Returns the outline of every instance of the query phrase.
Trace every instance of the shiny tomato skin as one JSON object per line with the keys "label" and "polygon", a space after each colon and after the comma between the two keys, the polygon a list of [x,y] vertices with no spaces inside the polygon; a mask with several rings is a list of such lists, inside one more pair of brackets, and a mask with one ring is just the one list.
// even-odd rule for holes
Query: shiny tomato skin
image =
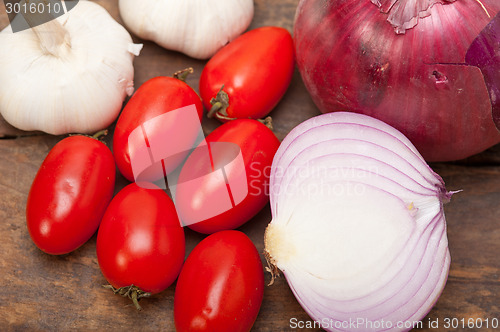
{"label": "shiny tomato skin", "polygon": [[207,237],[198,244],[189,255],[180,273],[176,286],[174,298],[174,315],[175,325],[178,332],[190,331],[195,332],[207,331],[228,332],[239,332],[250,331],[258,315],[263,298],[264,286],[264,277],[261,259],[257,250],[251,240],[243,232],[231,230],[218,232]]}
{"label": "shiny tomato skin", "polygon": [[227,192],[226,182],[206,180],[200,185],[187,189],[182,184],[192,178],[208,172],[225,168],[226,176],[231,177],[231,170],[226,167],[228,159],[224,154],[230,151],[224,150],[218,155],[213,154],[211,159],[199,158],[193,152],[187,159],[180,173],[176,195],[176,205],[181,221],[193,230],[201,233],[210,234],[223,230],[234,229],[241,226],[253,217],[268,203],[270,167],[274,156],[280,144],[278,139],[271,130],[259,121],[251,119],[238,119],[222,124],[207,136],[205,142],[209,145],[220,142],[237,144],[241,152],[246,176],[244,180],[248,191],[244,199],[222,213],[195,223],[185,223],[185,220],[192,220],[191,216],[204,213],[211,203],[202,203],[222,192]]}
{"label": "shiny tomato skin", "polygon": [[115,180],[115,166],[112,154],[108,147],[98,140],[86,136],[75,135],[66,138],[58,142],[49,152],[39,169],[32,184],[28,197],[26,211],[27,227],[31,237],[38,248],[47,253],[56,255],[65,254],[75,250],[89,240],[96,231],[107,206],[113,195]]}
{"label": "shiny tomato skin", "polygon": [[145,189],[133,182],[124,188],[113,198],[107,209],[99,228],[96,247],[98,261],[101,271],[110,284],[116,288],[134,285],[138,287],[143,291],[153,294],[161,292],[172,284],[178,276],[184,260],[185,250],[185,242],[184,231],[180,224],[172,201],[164,191],[159,189]]}
{"label": "shiny tomato skin", "polygon": [[[183,81],[172,77],[165,77],[161,76],[150,79],[141,85],[127,103],[120,115],[117,121],[113,139],[113,152],[117,166],[121,174],[130,181],[135,181],[131,166],[128,140],[131,132],[142,125],[147,121],[161,115],[186,106],[195,105],[200,121],[203,115],[203,106],[200,98],[196,92],[187,84]],[[158,128],[162,131],[167,131],[179,126],[179,122],[174,119],[169,125]],[[195,134],[185,138],[194,142],[196,138]],[[148,133],[153,135],[156,133]]]}
{"label": "shiny tomato skin", "polygon": [[263,118],[276,106],[287,90],[292,78],[295,66],[293,40],[290,33],[285,28],[268,26],[257,28],[244,33],[221,49],[208,61],[201,74],[199,85],[199,91],[206,109],[211,110],[211,99],[216,97],[222,86],[229,98],[229,106],[226,110],[227,116],[220,112],[215,113],[215,117],[224,122],[229,118],[251,118],[256,119]]}

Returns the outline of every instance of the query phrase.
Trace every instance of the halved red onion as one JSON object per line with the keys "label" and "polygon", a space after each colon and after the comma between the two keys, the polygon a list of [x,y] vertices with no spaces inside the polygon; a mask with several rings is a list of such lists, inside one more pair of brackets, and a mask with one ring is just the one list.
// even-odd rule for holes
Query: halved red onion
{"label": "halved red onion", "polygon": [[369,116],[346,112],[334,112],[315,117],[294,128],[283,141],[274,158],[270,181],[270,199],[273,218],[265,233],[266,255],[271,266],[282,271],[298,301],[310,316],[327,331],[406,331],[424,317],[436,302],[446,283],[450,262],[446,231],[446,223],[442,205],[453,194],[446,191],[443,180],[431,169],[408,139],[394,128]]}
{"label": "halved red onion", "polygon": [[428,161],[440,161],[461,159],[483,151],[500,141],[500,66],[500,0],[301,0],[297,9],[294,30],[297,64],[306,86],[316,104],[322,112],[351,111],[373,116],[398,129],[408,137]]}

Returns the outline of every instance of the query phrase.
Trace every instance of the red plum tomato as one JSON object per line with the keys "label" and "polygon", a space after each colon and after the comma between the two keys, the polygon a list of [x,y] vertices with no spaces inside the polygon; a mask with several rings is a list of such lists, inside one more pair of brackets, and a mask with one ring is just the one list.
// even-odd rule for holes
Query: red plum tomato
{"label": "red plum tomato", "polygon": [[[161,167],[161,159],[170,154],[177,156],[164,165],[167,174],[178,166],[193,146],[199,133],[203,110],[201,99],[195,91],[185,82],[173,77],[156,77],[147,81],[139,87],[123,109],[117,121],[113,139],[113,152],[117,166],[122,175],[130,181],[138,180],[132,169],[131,158],[149,158],[148,153],[139,153],[145,148],[151,148],[153,154],[161,150],[163,154],[154,162]],[[154,168],[143,180],[148,181],[155,181],[163,176],[163,168]],[[183,155],[178,149],[180,144],[185,147]],[[137,139],[129,139],[134,136],[133,132],[140,134]],[[194,110],[194,118],[189,112]]]}
{"label": "red plum tomato", "polygon": [[[98,231],[96,249],[99,266],[104,276],[111,285],[117,289],[134,285],[141,291],[153,294],[163,291],[173,283],[178,275],[184,260],[185,250],[185,240],[184,231],[179,222],[173,202],[163,190],[157,189],[148,189],[140,187],[137,183],[132,183],[121,190],[113,199],[107,209]],[[153,185],[149,184],[149,188]]]}
{"label": "red plum tomato", "polygon": [[208,234],[223,230],[234,229],[241,226],[257,214],[268,203],[270,169],[273,158],[279,146],[280,142],[271,130],[259,121],[251,119],[238,119],[223,124],[207,136],[205,141],[200,144],[189,156],[182,168],[178,180],[175,198],[177,210],[182,223],[197,232]]}
{"label": "red plum tomato", "polygon": [[44,252],[56,255],[68,253],[75,250],[89,240],[96,231],[114,192],[115,176],[115,165],[111,151],[105,144],[91,137],[76,135],[65,138],[57,143],[49,152],[38,171],[33,182],[27,199],[26,216],[29,233],[34,243]]}
{"label": "red plum tomato", "polygon": [[261,259],[256,248],[250,239],[243,232],[231,230],[215,233],[205,238],[197,245],[189,255],[180,273],[176,286],[174,298],[174,319],[177,332],[197,331],[238,332],[250,331],[258,315],[263,298],[264,288],[264,277]]}
{"label": "red plum tomato", "polygon": [[258,119],[267,115],[279,102],[287,90],[291,82],[295,66],[293,41],[290,33],[285,28],[268,26],[254,29],[243,34],[222,48],[208,61],[201,74],[199,85],[199,89],[204,105],[209,112],[209,117],[213,116],[224,122],[236,118],[249,118]]}

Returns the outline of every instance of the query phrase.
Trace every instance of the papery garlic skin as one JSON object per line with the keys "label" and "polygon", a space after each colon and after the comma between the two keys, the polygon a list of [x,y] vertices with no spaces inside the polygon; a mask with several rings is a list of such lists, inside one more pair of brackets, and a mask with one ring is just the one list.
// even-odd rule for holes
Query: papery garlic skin
{"label": "papery garlic skin", "polygon": [[129,30],[141,38],[154,41],[159,45],[170,50],[178,51],[196,59],[206,59],[211,57],[222,47],[245,31],[250,24],[254,13],[254,7],[253,0],[184,0],[180,1],[166,0],[119,0],[119,6],[120,14],[125,24]]}
{"label": "papery garlic skin", "polygon": [[[0,111],[5,120],[15,127],[27,131],[38,130],[57,135],[69,133],[94,133],[109,126],[119,114],[125,97],[133,93],[133,81],[134,75],[133,60],[140,52],[142,45],[134,44],[130,35],[125,28],[116,22],[102,6],[88,1],[80,1],[71,11],[57,18],[57,22],[52,21],[28,30],[13,33],[10,25],[0,33]],[[66,31],[65,42],[56,48],[55,54],[49,53],[43,45],[37,35],[51,33],[58,21]],[[17,15],[16,20],[25,20],[21,15]]]}

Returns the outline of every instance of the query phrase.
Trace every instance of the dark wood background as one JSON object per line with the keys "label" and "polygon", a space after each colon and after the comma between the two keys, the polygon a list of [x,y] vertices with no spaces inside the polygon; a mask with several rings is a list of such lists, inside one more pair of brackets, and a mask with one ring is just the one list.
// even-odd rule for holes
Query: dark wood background
{"label": "dark wood background", "polygon": [[[38,168],[51,147],[62,138],[39,133],[18,131],[0,120],[0,248],[0,329],[9,331],[76,330],[154,330],[173,331],[173,299],[175,286],[140,303],[144,309],[141,313],[128,305],[128,300],[112,294],[100,286],[106,282],[99,270],[95,252],[96,237],[71,254],[55,257],[43,253],[32,243],[26,227],[25,208],[28,191]],[[448,232],[452,261],[449,279],[444,292],[434,308],[423,321],[424,331],[445,331],[443,319],[500,319],[500,147],[494,147],[484,153],[461,162],[432,164],[433,168],[443,177],[449,190],[462,190],[445,207],[448,224]],[[266,287],[264,300],[253,331],[291,331],[290,319],[295,318],[300,321],[310,320],[293,296],[284,278],[279,278],[272,287]],[[188,78],[187,83],[197,90],[199,77],[205,62],[192,59],[178,53],[165,50],[150,42],[144,42],[144,49],[135,61],[136,87],[154,76],[169,75],[182,68],[193,67],[196,72]],[[297,124],[319,113],[309,97],[297,71],[289,90],[282,101],[272,113],[276,135],[281,139]],[[292,31],[294,14],[298,0],[255,0],[255,15],[251,28],[268,25],[282,26]],[[263,251],[263,232],[271,218],[269,207],[265,207],[256,217],[241,228],[253,240],[259,251]],[[120,22],[116,0],[97,0]],[[204,236],[186,229],[188,253]],[[220,124],[214,120],[204,119],[203,126],[207,134]],[[0,1],[0,29],[8,24],[5,8]],[[428,320],[439,320],[439,329],[428,328]],[[117,191],[128,183],[118,176]]]}

